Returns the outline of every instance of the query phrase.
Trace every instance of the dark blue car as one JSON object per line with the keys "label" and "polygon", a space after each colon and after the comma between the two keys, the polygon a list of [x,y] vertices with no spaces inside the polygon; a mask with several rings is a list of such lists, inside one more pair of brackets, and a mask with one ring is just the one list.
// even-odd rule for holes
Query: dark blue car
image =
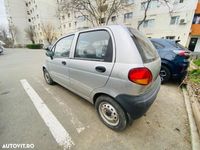
{"label": "dark blue car", "polygon": [[161,58],[161,64],[162,62],[160,73],[162,83],[164,83],[168,81],[169,79],[174,78],[178,80],[182,80],[185,76],[187,73],[187,69],[189,65],[189,60],[188,60],[190,56],[190,51],[178,43],[179,41],[170,40],[166,39],[150,39],[153,44],[157,50]]}

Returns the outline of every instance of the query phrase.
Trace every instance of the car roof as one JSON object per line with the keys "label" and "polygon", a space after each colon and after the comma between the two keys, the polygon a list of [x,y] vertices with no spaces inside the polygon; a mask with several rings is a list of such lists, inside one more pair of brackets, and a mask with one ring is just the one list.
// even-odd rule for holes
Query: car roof
{"label": "car roof", "polygon": [[64,36],[72,34],[75,34],[81,32],[86,32],[91,30],[95,30],[104,29],[108,28],[112,30],[113,28],[117,29],[115,28],[122,28],[127,29],[127,26],[120,24],[116,24],[118,25],[109,25],[101,26],[93,27],[85,29],[81,29],[77,31],[71,32],[67,34],[64,35]]}
{"label": "car roof", "polygon": [[150,38],[151,41],[155,41],[163,43],[166,42],[175,42],[175,40],[166,39],[160,38]]}

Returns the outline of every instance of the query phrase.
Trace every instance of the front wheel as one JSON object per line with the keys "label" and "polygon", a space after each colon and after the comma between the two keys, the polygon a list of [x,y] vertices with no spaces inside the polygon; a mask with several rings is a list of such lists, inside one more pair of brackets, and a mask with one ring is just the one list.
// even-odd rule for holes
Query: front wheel
{"label": "front wheel", "polygon": [[127,125],[128,120],[125,112],[118,103],[114,101],[111,97],[104,95],[98,97],[95,103],[95,107],[99,117],[102,122],[108,127],[116,131],[120,131],[125,129]]}
{"label": "front wheel", "polygon": [[46,69],[44,69],[43,72],[46,83],[50,85],[53,85],[54,81],[51,79],[50,75]]}

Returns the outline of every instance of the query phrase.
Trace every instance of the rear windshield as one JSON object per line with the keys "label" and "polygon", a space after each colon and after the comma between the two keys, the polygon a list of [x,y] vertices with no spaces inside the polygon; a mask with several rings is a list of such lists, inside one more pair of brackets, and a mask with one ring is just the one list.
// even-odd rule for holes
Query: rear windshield
{"label": "rear windshield", "polygon": [[132,38],[138,49],[144,63],[152,62],[153,61],[159,57],[157,52],[153,45],[148,38],[146,38],[143,34],[139,32],[135,29],[131,28],[128,28],[130,34]]}
{"label": "rear windshield", "polygon": [[186,48],[177,42],[175,41],[169,41],[169,45],[170,44],[174,47],[180,49],[185,50]]}

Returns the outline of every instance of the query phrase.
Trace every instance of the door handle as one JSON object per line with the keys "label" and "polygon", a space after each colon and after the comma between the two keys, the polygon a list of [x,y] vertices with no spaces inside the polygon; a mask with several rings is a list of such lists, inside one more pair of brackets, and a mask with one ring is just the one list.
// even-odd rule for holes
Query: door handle
{"label": "door handle", "polygon": [[66,61],[64,61],[60,62],[64,65],[66,65]]}
{"label": "door handle", "polygon": [[95,67],[95,70],[98,72],[102,73],[106,71],[106,68],[103,66],[99,66]]}

